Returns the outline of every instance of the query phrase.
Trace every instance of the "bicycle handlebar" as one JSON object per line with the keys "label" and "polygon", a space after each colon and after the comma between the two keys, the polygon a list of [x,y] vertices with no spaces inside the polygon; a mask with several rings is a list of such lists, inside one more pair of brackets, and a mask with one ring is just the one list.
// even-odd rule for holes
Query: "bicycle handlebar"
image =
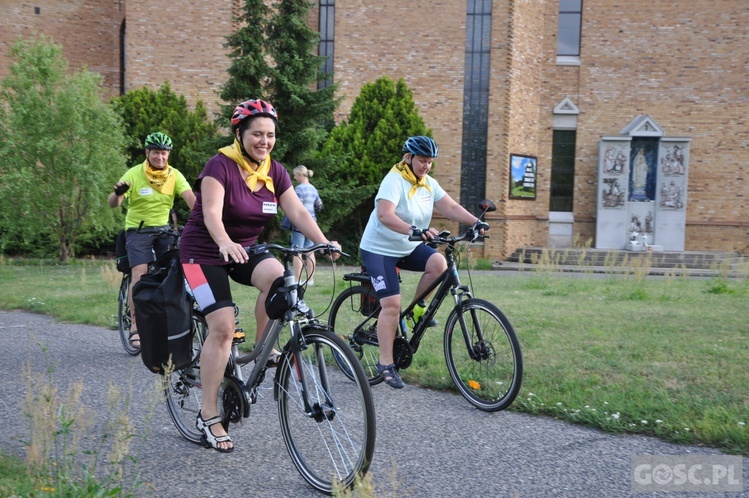
{"label": "bicycle handlebar", "polygon": [[335,252],[345,256],[350,257],[350,255],[344,252],[335,245],[323,243],[314,245],[307,248],[296,248],[288,247],[272,243],[263,243],[259,244],[255,244],[251,246],[242,248],[250,255],[256,255],[271,251],[278,252],[289,255],[305,254],[320,250],[331,253]]}
{"label": "bicycle handlebar", "polygon": [[424,241],[421,235],[417,236],[409,236],[408,241],[422,241],[428,244],[442,245],[443,244],[453,245],[460,241],[468,240],[470,243],[490,237],[488,235],[479,233],[478,225],[484,222],[479,221],[467,230],[463,235],[458,237],[454,236],[451,237],[449,231],[445,230],[441,232],[434,238]]}

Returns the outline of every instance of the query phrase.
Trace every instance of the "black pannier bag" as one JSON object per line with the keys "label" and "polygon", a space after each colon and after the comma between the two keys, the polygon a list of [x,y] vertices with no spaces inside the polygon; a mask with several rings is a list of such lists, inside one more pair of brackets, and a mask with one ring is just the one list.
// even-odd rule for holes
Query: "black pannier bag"
{"label": "black pannier bag", "polygon": [[173,250],[166,253],[150,266],[151,271],[140,279],[133,288],[133,297],[137,327],[141,345],[141,358],[146,367],[154,373],[164,374],[171,356],[171,367],[175,370],[187,367],[192,359],[192,335],[191,320],[192,306],[185,287],[184,274],[180,263],[178,250]]}
{"label": "black pannier bag", "polygon": [[130,267],[126,249],[126,233],[124,229],[121,229],[116,236],[115,245],[116,267],[119,272],[124,273],[130,273]]}

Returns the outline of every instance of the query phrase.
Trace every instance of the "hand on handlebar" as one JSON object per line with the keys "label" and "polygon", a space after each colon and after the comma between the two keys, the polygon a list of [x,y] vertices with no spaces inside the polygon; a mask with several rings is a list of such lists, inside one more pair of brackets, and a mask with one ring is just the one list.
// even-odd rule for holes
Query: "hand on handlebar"
{"label": "hand on handlebar", "polygon": [[469,235],[472,231],[472,235],[469,240],[472,242],[484,237],[489,237],[485,233],[491,229],[488,224],[479,220],[478,219],[471,229]]}
{"label": "hand on handlebar", "polygon": [[410,241],[429,241],[434,239],[438,234],[437,230],[433,228],[420,229],[415,226],[411,226],[408,239]]}
{"label": "hand on handlebar", "polygon": [[341,256],[342,250],[340,244],[336,241],[329,241],[329,249],[323,251],[324,254],[330,254],[333,261],[336,261]]}
{"label": "hand on handlebar", "polygon": [[231,261],[242,264],[247,262],[249,258],[246,249],[240,245],[229,240],[219,244],[219,251],[225,262]]}

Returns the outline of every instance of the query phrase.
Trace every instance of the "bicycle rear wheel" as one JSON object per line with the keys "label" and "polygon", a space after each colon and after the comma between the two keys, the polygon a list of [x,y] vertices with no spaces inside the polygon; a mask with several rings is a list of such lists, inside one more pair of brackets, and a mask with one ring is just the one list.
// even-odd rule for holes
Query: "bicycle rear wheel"
{"label": "bicycle rear wheel", "polygon": [[[379,374],[376,367],[379,359],[379,346],[377,336],[377,318],[379,314],[380,304],[376,293],[371,287],[361,286],[355,286],[346,289],[337,297],[330,311],[329,325],[336,334],[344,338],[358,358],[361,364],[370,385],[379,384],[384,379]],[[336,361],[347,376],[353,378],[352,373],[345,369],[345,361],[339,361],[339,357],[335,356]]]}
{"label": "bicycle rear wheel", "polygon": [[[460,308],[453,309],[447,319],[444,337],[444,353],[449,372],[460,393],[473,405],[481,410],[491,412],[502,410],[512,403],[520,390],[523,370],[522,356],[519,342],[510,322],[500,310],[490,302],[480,299],[471,298],[462,302]],[[467,346],[466,339],[470,345],[470,352]]]}
{"label": "bicycle rear wheel", "polygon": [[196,418],[202,406],[202,388],[200,380],[199,355],[208,332],[207,325],[203,316],[194,312],[192,317],[193,335],[193,361],[187,368],[173,372],[163,377],[165,398],[169,414],[175,426],[183,437],[195,443],[200,443],[203,433],[196,428]]}
{"label": "bicycle rear wheel", "polygon": [[128,300],[128,296],[130,284],[130,274],[123,274],[123,278],[121,284],[118,295],[118,325],[120,338],[125,351],[132,356],[137,356],[140,352],[140,347],[133,346],[130,341],[130,332],[132,323],[130,309]]}
{"label": "bicycle rear wheel", "polygon": [[[320,492],[332,494],[334,480],[339,481],[344,489],[353,486],[355,478],[365,475],[371,463],[375,445],[375,411],[370,388],[358,360],[343,340],[325,327],[312,327],[304,332],[306,344],[298,364],[297,359],[286,351],[278,368],[276,383],[279,416],[283,437],[292,460],[304,479]],[[328,367],[333,360],[333,355],[337,355],[338,361],[352,374],[353,379],[344,374],[342,369]],[[311,406],[309,412],[305,408],[303,389],[306,384],[307,398]]]}

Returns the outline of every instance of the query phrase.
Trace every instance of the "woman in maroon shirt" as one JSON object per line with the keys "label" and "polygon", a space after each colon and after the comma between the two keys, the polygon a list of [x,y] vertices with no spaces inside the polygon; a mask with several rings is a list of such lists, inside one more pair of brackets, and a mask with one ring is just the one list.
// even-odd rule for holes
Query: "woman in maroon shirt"
{"label": "woman in maroon shirt", "polygon": [[269,320],[265,308],[265,300],[272,283],[283,274],[283,265],[269,253],[250,257],[243,248],[253,244],[266,225],[275,217],[279,205],[294,225],[315,243],[330,243],[296,195],[286,169],[270,156],[276,140],[278,126],[277,113],[270,103],[260,100],[249,100],[236,107],[231,120],[235,143],[219,150],[219,154],[210,159],[195,184],[196,202],[182,234],[180,252],[185,275],[198,304],[205,315],[209,332],[201,353],[201,379],[203,391],[203,405],[196,422],[198,429],[203,431],[210,446],[221,452],[232,452],[233,445],[218,416],[217,399],[221,380],[228,360],[235,327],[233,301],[230,289],[229,278],[239,283],[256,287],[260,292],[254,308],[257,325],[257,341]]}

